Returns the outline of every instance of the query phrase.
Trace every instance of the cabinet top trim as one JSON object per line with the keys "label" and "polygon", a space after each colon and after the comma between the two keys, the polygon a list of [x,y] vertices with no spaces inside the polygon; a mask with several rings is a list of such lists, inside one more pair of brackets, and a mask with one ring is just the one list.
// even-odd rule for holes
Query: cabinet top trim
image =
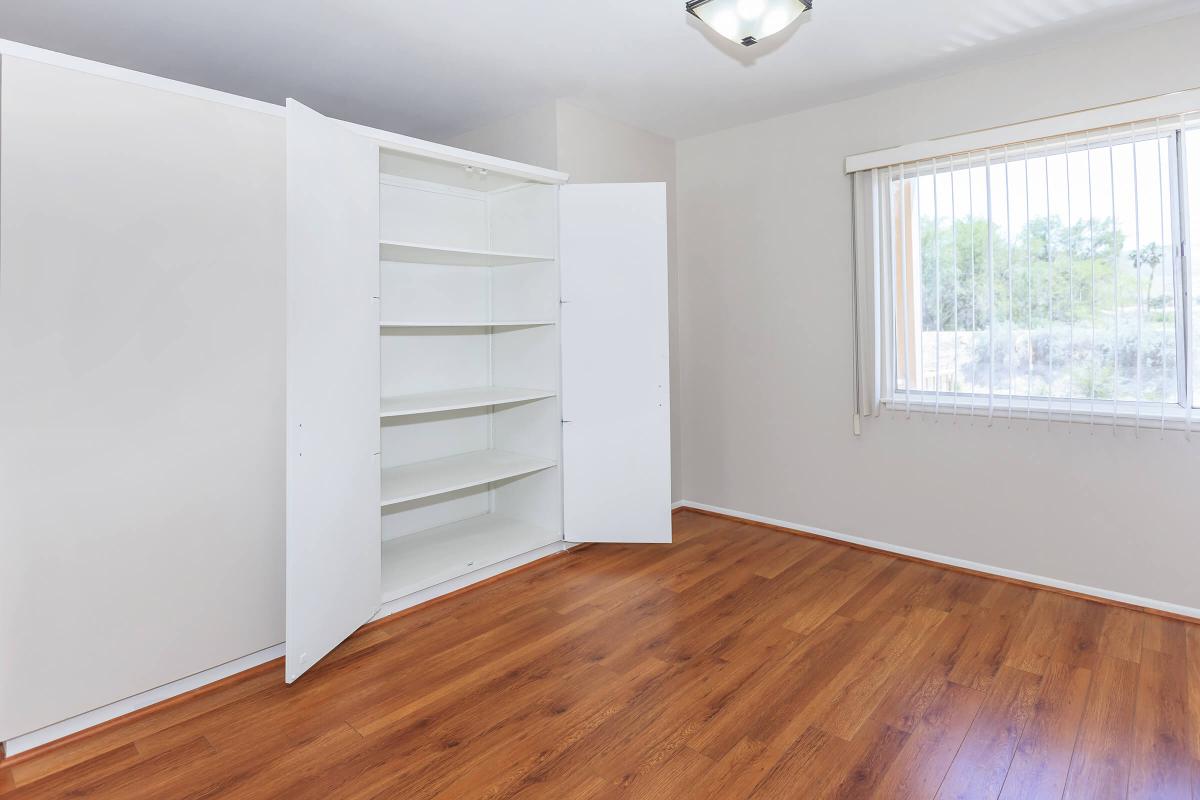
{"label": "cabinet top trim", "polygon": [[154,75],[73,56],[9,40],[0,39],[0,55],[25,59],[147,87],[281,117],[286,113],[282,106]]}
{"label": "cabinet top trim", "polygon": [[[245,97],[150,74],[69,55],[5,39],[0,39],[0,56],[26,59],[103,77],[280,117],[285,115],[285,106]],[[487,169],[537,183],[560,184],[569,180],[566,173],[481,154],[349,122],[342,123],[377,142],[383,148],[463,165]]]}

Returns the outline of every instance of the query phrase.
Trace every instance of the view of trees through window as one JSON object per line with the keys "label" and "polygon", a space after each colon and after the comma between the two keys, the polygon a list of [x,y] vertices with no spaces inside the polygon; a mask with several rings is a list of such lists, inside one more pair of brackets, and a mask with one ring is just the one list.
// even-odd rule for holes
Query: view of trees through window
{"label": "view of trees through window", "polygon": [[1121,137],[1073,137],[1068,141],[925,162],[892,176],[893,239],[895,268],[896,377],[898,390],[1014,396],[1017,408],[1027,398],[1179,404],[1186,395],[1181,262],[1175,258],[1182,221],[1179,187],[1189,183],[1181,169],[1175,130]]}

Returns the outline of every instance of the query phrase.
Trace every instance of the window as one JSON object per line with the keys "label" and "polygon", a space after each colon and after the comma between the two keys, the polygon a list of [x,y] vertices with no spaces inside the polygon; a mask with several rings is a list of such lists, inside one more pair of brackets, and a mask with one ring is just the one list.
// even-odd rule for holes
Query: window
{"label": "window", "polygon": [[1010,416],[1104,415],[1162,422],[1190,416],[1197,400],[1193,380],[1200,307],[1187,300],[1200,273],[1188,274],[1185,241],[1200,234],[1200,219],[1189,223],[1187,197],[1200,197],[1200,131],[1161,121],[1066,136],[884,168],[875,173],[886,220],[881,226],[885,325],[882,397],[893,406]]}

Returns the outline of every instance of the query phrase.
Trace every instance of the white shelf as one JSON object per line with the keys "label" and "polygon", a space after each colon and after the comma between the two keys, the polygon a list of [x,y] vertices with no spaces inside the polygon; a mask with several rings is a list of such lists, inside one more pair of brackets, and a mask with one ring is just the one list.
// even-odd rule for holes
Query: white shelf
{"label": "white shelf", "polygon": [[380,241],[380,259],[386,261],[438,265],[469,266],[490,267],[552,261],[555,257],[547,255],[535,255],[486,250],[474,250],[440,247],[412,243],[391,241]]}
{"label": "white shelf", "polygon": [[382,545],[382,599],[384,603],[561,540],[562,535],[496,514],[488,514],[385,541]]}
{"label": "white shelf", "polygon": [[499,387],[474,387],[461,389],[413,394],[382,399],[380,403],[380,417],[384,418],[474,408],[536,400],[554,397],[556,393],[538,389]]}
{"label": "white shelf", "polygon": [[556,466],[553,460],[493,449],[478,451],[381,470],[381,506],[387,506],[481,485],[499,480],[521,476]]}
{"label": "white shelf", "polygon": [[552,320],[488,321],[412,321],[394,320],[380,322],[380,328],[507,328],[544,326],[557,324]]}

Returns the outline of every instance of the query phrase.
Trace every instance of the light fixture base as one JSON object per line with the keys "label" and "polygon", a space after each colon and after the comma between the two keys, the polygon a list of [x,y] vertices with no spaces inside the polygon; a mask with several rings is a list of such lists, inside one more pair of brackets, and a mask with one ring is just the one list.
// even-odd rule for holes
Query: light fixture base
{"label": "light fixture base", "polygon": [[685,10],[723,37],[731,41],[748,47],[792,25],[812,9],[813,0],[685,0]]}

